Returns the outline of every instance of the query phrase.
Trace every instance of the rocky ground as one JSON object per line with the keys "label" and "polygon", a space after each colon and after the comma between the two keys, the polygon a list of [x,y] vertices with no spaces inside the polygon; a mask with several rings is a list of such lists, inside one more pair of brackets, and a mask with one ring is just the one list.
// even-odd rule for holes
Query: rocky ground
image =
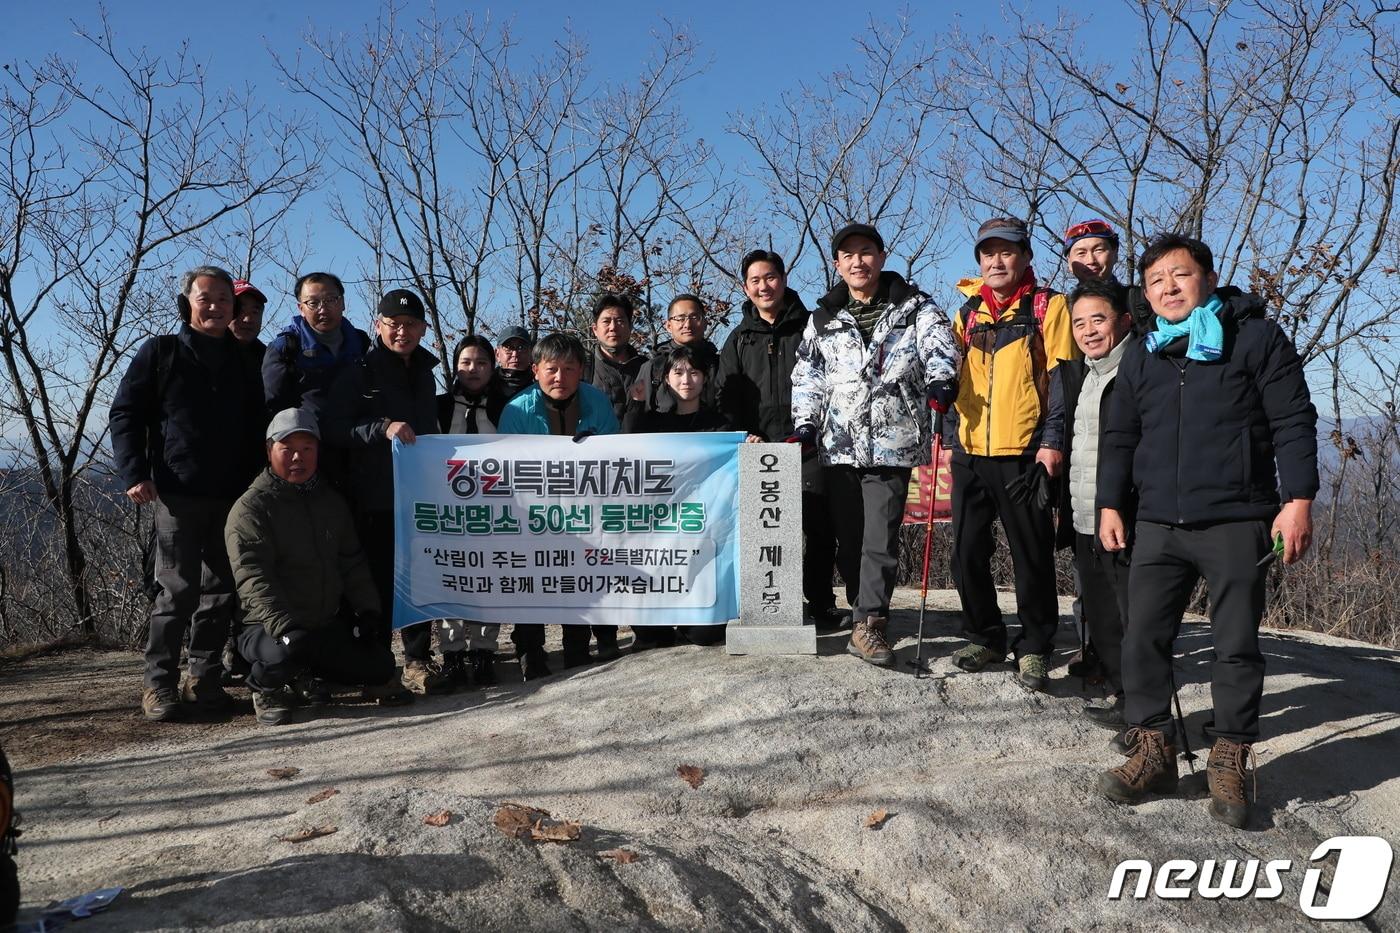
{"label": "rocky ground", "polygon": [[[1081,718],[1086,693],[1059,668],[1048,694],[1027,693],[1006,665],[977,675],[958,672],[948,657],[958,645],[953,594],[937,593],[928,621],[932,677],[874,668],[844,654],[845,635],[824,636],[819,657],[730,657],[721,650],[686,647],[649,652],[523,685],[513,663],[500,665],[503,686],[423,700],[401,711],[346,704],[289,727],[259,729],[246,714],[224,723],[149,726],[137,714],[139,660],[129,653],[73,651],[0,665],[0,738],[18,768],[18,805],[26,819],[20,859],[27,918],[49,901],[116,884],[127,890],[106,912],[81,924],[91,930],[774,929],[1061,930],[1312,929],[1298,905],[1302,878],[1316,844],[1339,834],[1400,838],[1400,652],[1317,636],[1270,633],[1257,814],[1245,832],[1212,822],[1189,780],[1180,795],[1125,808],[1092,793],[1095,774],[1116,762],[1106,732]],[[1115,865],[1126,859],[1292,859],[1277,899],[1107,899]],[[1182,699],[1193,736],[1208,715],[1209,628],[1193,623],[1183,628]],[[495,822],[508,801],[550,812],[538,831],[579,838],[557,843],[510,837]],[[893,623],[901,662],[913,656],[917,596],[902,591]],[[1364,926],[1400,930],[1400,896],[1393,872],[1388,896]],[[1074,636],[1064,627],[1062,659]]]}

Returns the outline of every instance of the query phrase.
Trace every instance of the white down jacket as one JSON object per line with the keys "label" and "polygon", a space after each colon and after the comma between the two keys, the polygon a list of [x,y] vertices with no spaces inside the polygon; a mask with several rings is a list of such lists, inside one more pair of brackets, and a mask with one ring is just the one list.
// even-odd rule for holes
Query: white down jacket
{"label": "white down jacket", "polygon": [[929,297],[894,272],[882,272],[876,298],[889,306],[874,326],[869,343],[862,339],[855,320],[846,309],[850,293],[844,282],[823,297],[807,323],[792,372],[792,410],[794,426],[810,425],[818,430],[821,463],[828,465],[914,467],[931,462],[932,417],[928,402],[930,388],[957,380],[958,352],[948,315]]}

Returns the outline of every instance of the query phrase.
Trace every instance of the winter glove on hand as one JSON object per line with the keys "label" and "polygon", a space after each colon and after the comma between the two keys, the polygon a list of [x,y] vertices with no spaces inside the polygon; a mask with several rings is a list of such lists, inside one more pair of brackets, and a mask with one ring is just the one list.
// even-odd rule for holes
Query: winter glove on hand
{"label": "winter glove on hand", "polygon": [[817,442],[817,430],[814,425],[804,424],[797,427],[793,435],[786,438],[784,443],[797,443],[801,445],[801,451],[804,456],[808,455],[816,450]]}
{"label": "winter glove on hand", "polygon": [[928,404],[931,409],[941,414],[946,414],[957,394],[957,382],[950,380],[943,380],[928,386]]}
{"label": "winter glove on hand", "polygon": [[1037,462],[1030,472],[1029,486],[1031,491],[1030,502],[1039,510],[1046,510],[1050,507],[1053,497],[1055,481],[1051,479],[1043,464]]}
{"label": "winter glove on hand", "polygon": [[303,660],[312,648],[313,640],[309,632],[302,629],[288,629],[277,639],[284,647],[289,657],[294,660]]}

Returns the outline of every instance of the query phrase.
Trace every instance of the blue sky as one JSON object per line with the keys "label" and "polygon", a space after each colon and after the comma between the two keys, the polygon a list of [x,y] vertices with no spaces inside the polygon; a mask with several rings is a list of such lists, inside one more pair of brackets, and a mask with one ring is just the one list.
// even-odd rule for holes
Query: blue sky
{"label": "blue sky", "polygon": [[[854,53],[853,37],[865,31],[873,14],[868,7],[833,2],[753,4],[727,0],[700,5],[659,6],[647,3],[578,4],[552,0],[528,5],[491,6],[440,4],[438,14],[447,18],[465,10],[511,21],[526,49],[541,49],[569,25],[589,43],[592,74],[603,81],[631,79],[651,45],[651,34],[666,17],[698,38],[706,71],[684,87],[683,100],[693,134],[713,144],[730,167],[748,155],[724,130],[730,115],[832,70]],[[119,48],[146,47],[163,55],[188,38],[194,56],[206,66],[210,88],[251,86],[270,108],[305,112],[313,103],[282,90],[268,50],[293,57],[305,30],[358,34],[381,13],[381,4],[359,0],[293,3],[253,0],[216,4],[144,0],[108,5],[109,15]],[[0,60],[33,59],[51,53],[80,60],[90,52],[75,36],[71,20],[81,20],[96,28],[97,2],[43,2],[12,0],[7,26],[0,36]],[[908,9],[916,28],[933,39],[955,19],[971,32],[992,24],[1001,14],[1000,8],[983,3],[960,2],[961,13],[934,6]],[[338,271],[346,270],[363,255],[360,246],[345,232],[330,229],[318,234],[311,263]],[[1113,18],[1126,19],[1123,10],[1112,6],[1112,14],[1093,13],[1092,31],[1109,35]],[[427,3],[406,3],[399,21],[425,14]],[[896,6],[874,11],[884,20],[896,16]],[[303,210],[316,210],[322,196],[313,193]],[[1054,17],[1056,8],[1045,5],[1036,10],[1039,16]],[[288,306],[269,308],[273,320],[292,309]],[[964,270],[948,270],[951,278]]]}

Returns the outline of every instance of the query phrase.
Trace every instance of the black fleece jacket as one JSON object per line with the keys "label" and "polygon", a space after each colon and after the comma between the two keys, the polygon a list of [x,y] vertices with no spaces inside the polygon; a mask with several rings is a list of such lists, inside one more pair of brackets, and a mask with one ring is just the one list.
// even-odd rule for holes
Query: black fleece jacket
{"label": "black fleece jacket", "polygon": [[1314,498],[1318,490],[1316,416],[1297,351],[1278,325],[1265,317],[1261,298],[1226,287],[1217,292],[1225,305],[1219,313],[1224,333],[1224,353],[1218,361],[1206,362],[1185,359],[1186,339],[1182,337],[1152,354],[1142,339],[1126,351],[1117,373],[1107,430],[1103,434],[1098,467],[1097,507],[1124,510],[1137,489],[1139,520],[1173,525],[1202,524],[1241,520],[1272,520],[1282,500]]}
{"label": "black fleece jacket", "polygon": [[792,435],[794,428],[791,415],[792,373],[804,329],[810,315],[797,292],[787,289],[782,308],[772,325],[762,318],[750,300],[743,303],[741,321],[729,335],[721,351],[716,382],[720,408],[734,428],[762,437],[768,441],[781,441]]}

